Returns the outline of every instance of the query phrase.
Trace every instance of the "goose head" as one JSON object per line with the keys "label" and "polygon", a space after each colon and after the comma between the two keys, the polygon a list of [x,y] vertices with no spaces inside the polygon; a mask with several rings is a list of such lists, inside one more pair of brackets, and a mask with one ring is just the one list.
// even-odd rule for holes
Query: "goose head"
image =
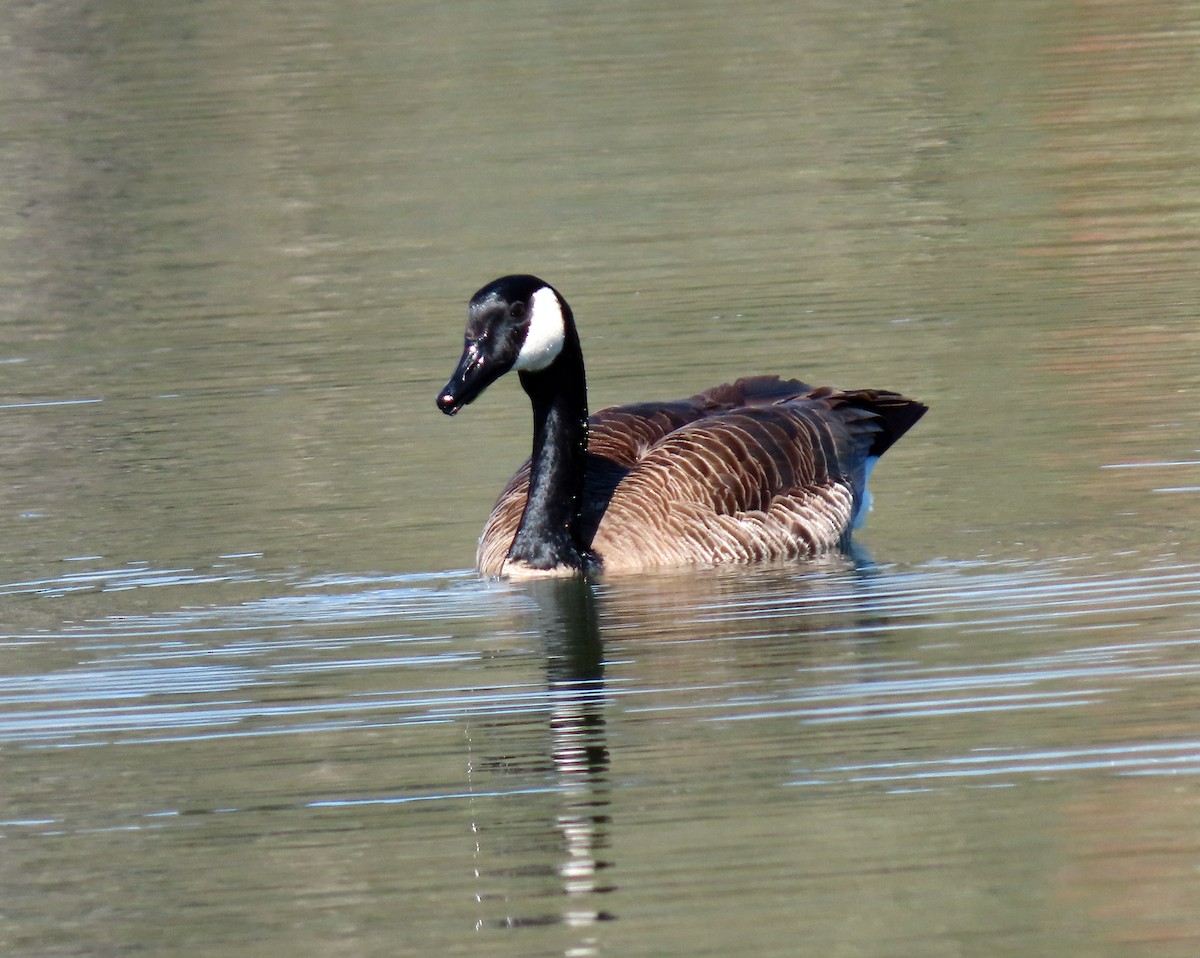
{"label": "goose head", "polygon": [[535,374],[550,368],[562,351],[566,339],[570,313],[565,301],[551,286],[536,277],[528,275],[510,275],[493,281],[476,292],[470,301],[462,356],[450,380],[438,395],[437,405],[446,415],[453,415],[476,398],[492,383],[511,370]]}

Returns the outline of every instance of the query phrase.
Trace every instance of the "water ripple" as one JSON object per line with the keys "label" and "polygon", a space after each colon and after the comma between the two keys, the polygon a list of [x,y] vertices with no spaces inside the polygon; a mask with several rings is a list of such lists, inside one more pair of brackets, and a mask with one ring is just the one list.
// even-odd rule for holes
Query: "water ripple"
{"label": "water ripple", "polygon": [[889,785],[914,784],[954,779],[1013,779],[1018,777],[1055,775],[1067,772],[1098,771],[1127,775],[1195,774],[1200,771],[1200,739],[1175,742],[1153,742],[1134,744],[1117,744],[1079,749],[1015,750],[999,749],[986,753],[915,762],[885,762],[857,765],[833,766],[813,772],[804,778],[787,783],[794,786],[824,784],[839,780],[857,783],[881,783]]}
{"label": "water ripple", "polygon": [[[482,718],[539,717],[553,712],[565,696],[594,695],[596,703],[624,715],[712,722],[794,721],[810,726],[916,722],[987,713],[1088,709],[1148,683],[1193,683],[1200,675],[1200,638],[1190,627],[1200,594],[1200,566],[1163,559],[1112,575],[1062,560],[1004,566],[940,563],[923,568],[823,577],[802,574],[762,579],[697,580],[697,598],[680,587],[657,593],[646,582],[626,591],[610,586],[602,591],[600,631],[613,648],[603,688],[592,692],[547,683],[538,664],[545,656],[530,595],[513,585],[482,582],[472,576],[337,577],[279,582],[281,593],[225,605],[186,605],[159,613],[115,615],[49,633],[5,635],[12,646],[41,643],[74,650],[78,663],[62,669],[0,678],[0,741],[40,746],[149,742],[453,723]],[[660,673],[641,663],[644,655],[683,633],[689,645],[715,649],[768,638],[770,648],[804,649],[796,642],[905,639],[902,653],[849,662],[801,661],[765,682],[712,669],[716,659],[698,651],[694,668]],[[140,569],[63,578],[73,582],[137,582],[134,589],[151,589],[166,581],[206,593],[218,577],[189,571]],[[987,654],[1005,634],[1029,649],[1032,635],[1054,636],[1055,647],[989,661]],[[1169,612],[1180,625],[1172,632],[1147,639],[1136,624]],[[1104,631],[1114,641],[1077,645],[1072,637]],[[947,659],[941,645],[973,653]]]}

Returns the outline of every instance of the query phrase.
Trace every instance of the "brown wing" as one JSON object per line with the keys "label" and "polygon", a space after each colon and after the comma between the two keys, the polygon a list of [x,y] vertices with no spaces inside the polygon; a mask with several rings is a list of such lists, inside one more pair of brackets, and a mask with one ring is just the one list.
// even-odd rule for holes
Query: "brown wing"
{"label": "brown wing", "polygon": [[[662,439],[687,424],[740,407],[773,403],[809,394],[812,388],[798,380],[782,380],[777,376],[756,376],[717,386],[684,400],[637,403],[605,408],[589,417],[589,443],[582,510],[585,540],[590,541],[620,480]],[[517,531],[528,493],[530,464],[527,459],[500,493],[479,540],[476,563],[483,574],[499,574]]]}
{"label": "brown wing", "polygon": [[877,414],[846,402],[842,394],[831,393],[769,406],[748,407],[698,421],[672,433],[647,454],[616,487],[591,545],[610,571],[671,566],[788,559],[814,555],[837,547],[843,540],[860,499],[862,468],[882,427]]}
{"label": "brown wing", "polygon": [[[661,566],[794,558],[832,549],[843,540],[862,493],[862,468],[868,456],[879,456],[924,413],[925,407],[892,393],[865,390],[838,392],[772,376],[741,379],[676,402],[635,404],[602,410],[589,419],[589,450],[582,515],[584,536],[611,571]],[[528,492],[529,462],[525,463],[502,492],[481,537],[476,563],[482,573],[499,574],[516,532]]]}

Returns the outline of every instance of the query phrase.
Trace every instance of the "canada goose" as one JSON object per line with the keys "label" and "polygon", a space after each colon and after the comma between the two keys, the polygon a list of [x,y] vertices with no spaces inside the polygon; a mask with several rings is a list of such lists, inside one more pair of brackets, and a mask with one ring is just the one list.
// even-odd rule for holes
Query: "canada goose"
{"label": "canada goose", "polygon": [[807,557],[841,547],[870,504],[865,482],[876,460],[924,414],[927,406],[889,391],[816,388],[774,376],[747,377],[677,401],[637,403],[609,408],[588,417],[584,364],[572,310],[552,286],[531,275],[510,275],[483,286],[469,301],[464,353],[436,405],[452,416],[513,368],[533,405],[533,454],[502,490],[479,541],[476,566],[485,575],[573,574]]}

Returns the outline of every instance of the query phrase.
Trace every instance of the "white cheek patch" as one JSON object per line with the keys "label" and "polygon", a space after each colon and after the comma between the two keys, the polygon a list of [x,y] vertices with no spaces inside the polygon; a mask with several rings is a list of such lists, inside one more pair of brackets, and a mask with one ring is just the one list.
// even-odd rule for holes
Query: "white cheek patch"
{"label": "white cheek patch", "polygon": [[525,338],[513,367],[517,370],[534,372],[544,370],[557,358],[563,347],[565,334],[565,323],[562,309],[557,296],[553,290],[543,286],[534,293],[529,302],[529,323]]}

